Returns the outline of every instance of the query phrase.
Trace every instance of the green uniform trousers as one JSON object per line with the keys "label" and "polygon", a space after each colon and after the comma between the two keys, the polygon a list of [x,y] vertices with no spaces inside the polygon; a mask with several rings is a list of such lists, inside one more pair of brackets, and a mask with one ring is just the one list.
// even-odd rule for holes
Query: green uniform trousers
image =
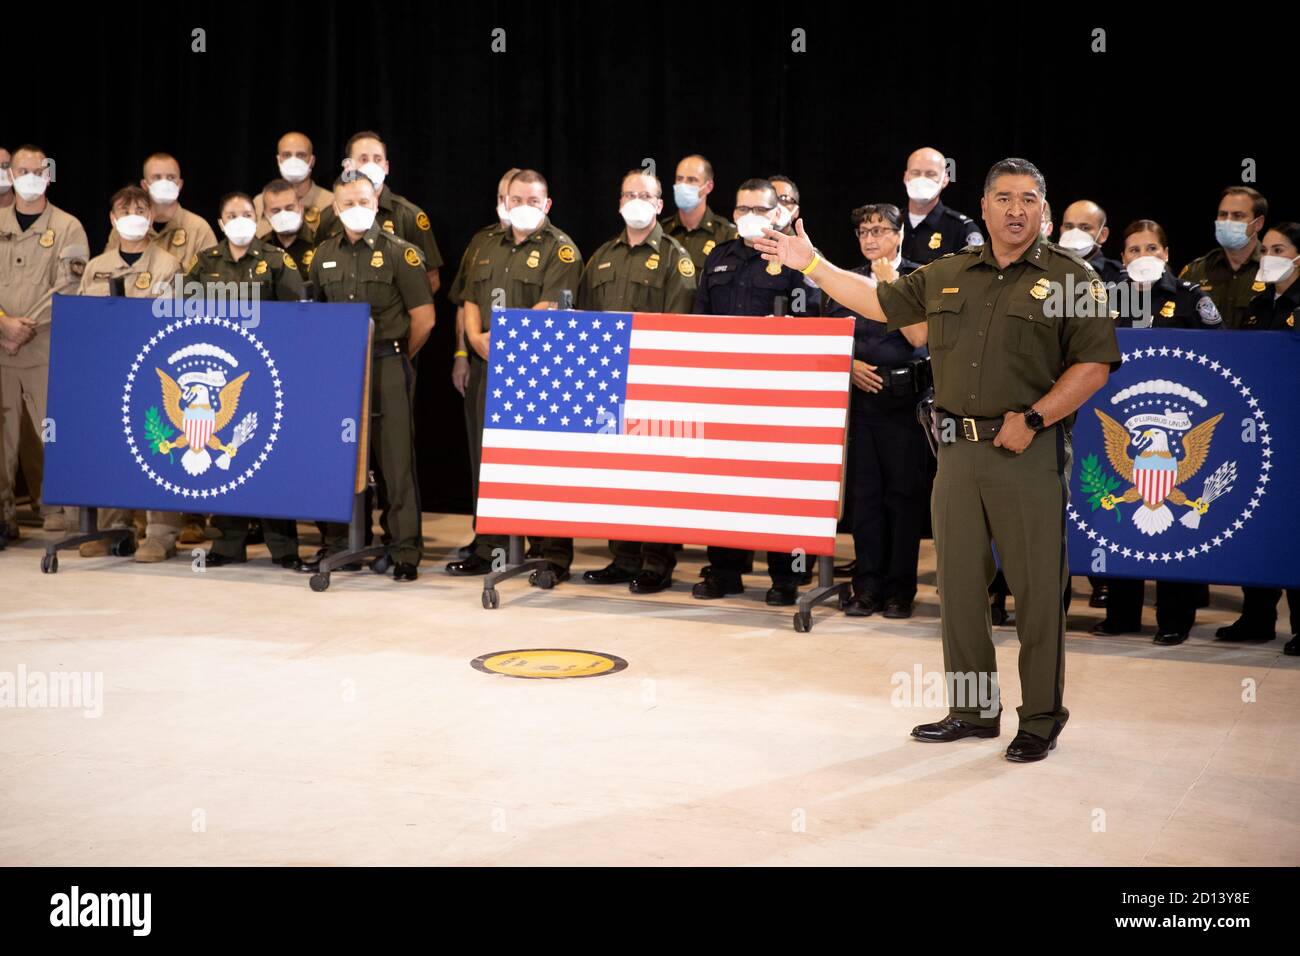
{"label": "green uniform trousers", "polygon": [[[238,516],[213,515],[210,523],[222,533],[212,546],[212,552],[237,561],[246,559],[246,546],[251,518]],[[266,545],[273,560],[279,560],[288,556],[298,557],[297,524],[295,520],[262,518],[261,522]]]}
{"label": "green uniform trousers", "polygon": [[[1063,704],[1065,596],[1069,583],[1065,537],[1071,451],[1067,435],[1059,425],[1039,432],[1021,456],[996,446],[990,441],[971,442],[962,438],[940,446],[932,501],[944,659],[950,687],[971,686],[961,681],[993,680],[998,668],[991,632],[988,588],[996,571],[990,543],[995,543],[1011,593],[1015,595],[1022,705],[1018,708],[1020,729],[1050,740],[1070,716]],[[988,725],[998,722],[995,716],[982,716],[978,700],[950,700],[950,714],[970,723]]]}
{"label": "green uniform trousers", "polygon": [[[387,502],[387,529],[392,539],[388,552],[393,563],[419,564],[422,554],[421,514],[415,465],[413,412],[414,372],[406,354],[395,354],[373,359],[371,369],[371,452],[379,485],[378,500]],[[325,552],[329,555],[345,552],[348,546],[348,524],[330,522],[325,525]]]}

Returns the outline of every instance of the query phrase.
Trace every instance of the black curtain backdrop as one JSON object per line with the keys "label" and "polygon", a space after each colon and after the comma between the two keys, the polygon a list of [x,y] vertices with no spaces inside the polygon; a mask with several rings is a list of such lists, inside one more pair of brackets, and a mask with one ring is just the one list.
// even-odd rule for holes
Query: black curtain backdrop
{"label": "black curtain backdrop", "polygon": [[[494,219],[495,181],[510,165],[541,169],[550,180],[554,220],[588,253],[621,228],[616,197],[622,172],[651,159],[669,185],[677,159],[697,150],[713,160],[718,186],[713,209],[729,214],[734,186],[749,176],[785,172],[800,185],[807,228],[822,249],[840,265],[860,262],[847,214],[862,202],[905,202],[901,171],[912,148],[931,144],[955,160],[957,176],[943,201],[977,219],[983,175],[991,163],[1010,154],[1030,158],[1044,171],[1055,214],[1077,197],[1093,198],[1109,210],[1114,258],[1124,224],[1143,216],[1166,225],[1176,267],[1211,248],[1218,191],[1242,180],[1243,160],[1256,161],[1257,187],[1271,200],[1270,221],[1300,218],[1294,159],[1294,40],[1230,6],[1150,12],[1127,5],[978,4],[816,5],[796,2],[666,6],[571,2],[393,3],[158,7],[125,3],[73,13],[33,9],[38,32],[23,35],[12,16],[5,24],[7,75],[0,101],[0,145],[41,144],[58,165],[50,199],[83,219],[96,254],[108,231],[106,199],[118,187],[139,180],[144,155],[167,150],[182,161],[185,206],[215,222],[218,196],[234,188],[254,192],[277,173],[273,152],[280,133],[297,128],[314,138],[319,182],[332,181],[346,137],[362,128],[378,129],[389,146],[392,187],[427,210],[444,256],[447,286],[469,235]],[[423,507],[431,511],[467,511],[469,471],[460,400],[449,382],[454,312],[440,293],[437,328],[420,358],[416,418]],[[1092,53],[1093,29],[1105,29],[1107,52]],[[206,30],[206,53],[191,51],[194,28]],[[505,53],[491,50],[496,28],[505,30]],[[803,30],[807,52],[793,52],[793,30]]]}

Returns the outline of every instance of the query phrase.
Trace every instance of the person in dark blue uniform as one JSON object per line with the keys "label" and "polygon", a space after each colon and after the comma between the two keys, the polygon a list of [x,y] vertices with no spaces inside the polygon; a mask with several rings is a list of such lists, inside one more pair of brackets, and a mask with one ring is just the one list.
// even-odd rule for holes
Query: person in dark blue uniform
{"label": "person in dark blue uniform", "polygon": [[949,183],[946,158],[939,151],[930,147],[923,147],[910,154],[903,180],[909,199],[901,246],[903,257],[922,266],[948,253],[958,251],[968,246],[980,246],[985,241],[977,223],[968,216],[945,206],[939,199],[940,193]]}
{"label": "person in dark blue uniform", "polygon": [[[763,228],[776,228],[778,203],[776,190],[767,179],[751,179],[742,183],[737,193],[734,217],[740,237],[719,244],[709,255],[700,274],[693,312],[704,315],[766,316],[774,314],[778,296],[790,301],[790,314],[800,315],[799,303],[807,301],[807,295],[794,296],[795,290],[805,290],[804,278],[799,272],[764,261],[752,241],[763,234]],[[717,599],[744,591],[742,574],[752,559],[752,551],[711,546],[707,549],[710,563],[708,576],[693,587],[693,596],[700,599]],[[795,572],[791,553],[768,552],[768,565],[773,584],[766,596],[767,603],[778,606],[795,604],[802,572]]]}
{"label": "person in dark blue uniform", "polygon": [[[1138,328],[1220,329],[1224,326],[1215,304],[1199,285],[1176,278],[1168,269],[1168,243],[1165,231],[1155,220],[1139,219],[1124,231],[1123,276],[1110,295],[1111,313],[1117,327]],[[1157,632],[1153,643],[1168,646],[1180,644],[1187,639],[1206,585],[1200,583],[1156,581]],[[1140,632],[1145,581],[1140,579],[1110,579],[1105,618],[1090,630],[1095,636]]]}
{"label": "person in dark blue uniform", "polygon": [[[890,332],[880,323],[870,321],[830,298],[822,302],[821,315],[856,318],[848,451],[852,478],[849,489],[855,554],[852,597],[844,610],[848,616],[868,616],[880,610],[886,618],[910,618],[916,592],[918,555],[928,501],[926,475],[928,451],[915,408],[928,384],[928,351],[923,347],[913,347],[899,331]],[[890,282],[919,268],[901,255],[902,213],[892,203],[861,206],[850,215],[866,263],[852,270],[877,282]]]}
{"label": "person in dark blue uniform", "polygon": [[[1239,330],[1295,331],[1300,320],[1300,252],[1300,223],[1286,222],[1272,226],[1264,235],[1256,281],[1265,284],[1264,290],[1252,298]],[[1231,642],[1267,642],[1274,639],[1281,588],[1244,587],[1242,616],[1231,625],[1218,629],[1215,639]],[[1288,588],[1286,592],[1290,613],[1291,638],[1284,647],[1284,653],[1293,656],[1300,655],[1300,588]]]}

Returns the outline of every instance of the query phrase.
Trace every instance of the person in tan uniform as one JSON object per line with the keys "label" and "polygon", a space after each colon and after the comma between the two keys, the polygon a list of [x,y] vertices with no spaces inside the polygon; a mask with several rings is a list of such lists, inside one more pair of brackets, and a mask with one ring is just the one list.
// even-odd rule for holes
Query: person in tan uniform
{"label": "person in tan uniform", "polygon": [[[170,294],[173,279],[182,269],[181,262],[149,238],[153,222],[153,205],[148,192],[139,186],[127,186],[115,193],[110,202],[109,223],[120,240],[116,248],[109,248],[88,262],[77,291],[80,296],[111,296],[113,280],[121,279],[126,298],[156,298]],[[143,540],[135,553],[138,561],[150,561],[150,555],[173,547],[182,525],[182,514],[148,511]],[[126,528],[131,521],[131,512],[124,509],[104,509],[99,512],[98,523],[101,528]],[[78,552],[85,557],[107,556],[110,552],[108,539],[99,539],[81,544]]]}
{"label": "person in tan uniform", "polygon": [[[291,184],[304,222],[314,232],[319,225],[321,213],[332,206],[333,192],[315,183],[312,175],[316,160],[312,142],[304,133],[292,131],[284,134],[277,143],[276,158],[281,178]],[[272,233],[273,227],[265,205],[265,194],[254,196],[254,204],[257,221],[256,238],[264,239]],[[300,267],[305,268],[300,257],[294,256]]]}
{"label": "person in tan uniform", "polygon": [[[178,201],[184,183],[178,161],[169,154],[155,152],[144,161],[141,187],[148,191],[152,202],[154,216],[151,240],[185,265],[191,262],[197,253],[216,244],[216,235],[205,219],[183,208]],[[121,239],[114,230],[109,237],[107,249],[115,249]]]}
{"label": "person in tan uniform", "polygon": [[[13,494],[23,413],[27,415],[37,435],[42,435],[46,413],[52,295],[73,293],[84,272],[89,250],[85,230],[76,218],[49,202],[45,195],[50,181],[50,164],[41,148],[25,144],[14,151],[10,169],[16,194],[14,205],[0,209],[0,403],[3,407],[3,453],[0,457],[5,479],[0,483],[0,510],[8,533],[16,528],[16,511]],[[68,530],[75,525],[75,511],[41,505],[46,530]],[[39,497],[40,474],[29,480],[34,503]],[[43,463],[37,451],[37,472]]]}

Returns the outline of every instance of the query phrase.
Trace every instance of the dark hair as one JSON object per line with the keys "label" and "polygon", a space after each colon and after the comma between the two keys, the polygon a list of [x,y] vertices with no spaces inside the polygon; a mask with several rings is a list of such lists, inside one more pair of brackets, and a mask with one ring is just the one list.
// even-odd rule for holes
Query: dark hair
{"label": "dark hair", "polygon": [[1141,232],[1153,232],[1162,246],[1167,250],[1169,245],[1165,229],[1157,222],[1150,219],[1139,219],[1129,224],[1123,232],[1122,239],[1125,243],[1131,235]]}
{"label": "dark hair", "polygon": [[1280,233],[1286,237],[1294,247],[1300,250],[1300,224],[1288,221],[1274,224],[1270,226],[1268,231],[1275,231]]}
{"label": "dark hair", "polygon": [[29,143],[25,143],[19,145],[12,150],[11,155],[15,155],[19,152],[24,151],[39,153],[44,156],[46,154],[44,149],[39,146]]}
{"label": "dark hair", "polygon": [[781,174],[774,174],[767,177],[769,182],[774,183],[778,181],[785,182],[791,186],[796,204],[800,199],[800,192],[798,186],[789,176]]}
{"label": "dark hair", "polygon": [[761,190],[771,192],[773,205],[777,204],[777,196],[775,188],[769,180],[760,178],[750,178],[741,183],[737,190],[737,194],[741,191],[756,191]]}
{"label": "dark hair", "polygon": [[851,213],[851,221],[855,230],[864,222],[876,217],[888,222],[890,226],[896,230],[901,230],[902,221],[900,208],[895,205],[886,203],[880,204],[868,204],[855,208]]}
{"label": "dark hair", "polygon": [[992,191],[993,184],[998,177],[1004,175],[1027,175],[1034,179],[1042,199],[1046,200],[1046,184],[1044,176],[1034,164],[1026,159],[1011,157],[999,161],[992,166],[987,174],[983,190],[985,195]]}
{"label": "dark hair", "polygon": [[696,158],[700,160],[704,167],[704,178],[706,182],[714,179],[714,170],[710,161],[701,154],[695,153],[683,157],[683,161],[687,159]]}
{"label": "dark hair", "polygon": [[295,187],[287,180],[283,178],[275,178],[266,184],[261,192],[268,193],[290,191],[294,191]]}
{"label": "dark hair", "polygon": [[623,176],[621,182],[632,176],[645,176],[650,178],[654,181],[660,198],[662,198],[662,184],[657,175],[642,168],[635,168],[627,171]]}
{"label": "dark hair", "polygon": [[1267,217],[1268,203],[1264,196],[1253,187],[1243,186],[1228,186],[1220,193],[1220,201],[1230,195],[1244,195],[1252,200],[1252,218]]}
{"label": "dark hair", "polygon": [[136,185],[128,185],[116,191],[110,199],[110,212],[120,203],[126,202],[129,206],[139,202],[143,202],[152,210],[153,204],[148,191]]}
{"label": "dark hair", "polygon": [[356,142],[362,139],[373,139],[379,142],[384,149],[385,159],[388,155],[387,146],[383,139],[375,132],[371,130],[363,130],[352,135],[345,144],[344,153],[344,158],[350,158],[352,149]]}
{"label": "dark hair", "polygon": [[516,173],[511,179],[507,187],[517,181],[523,183],[541,183],[549,196],[549,186],[544,176],[536,170],[525,168]]}
{"label": "dark hair", "polygon": [[230,202],[236,200],[242,200],[248,202],[250,206],[253,206],[253,199],[247,194],[240,191],[233,191],[224,195],[220,200],[218,208],[218,219],[219,221],[226,205]]}

